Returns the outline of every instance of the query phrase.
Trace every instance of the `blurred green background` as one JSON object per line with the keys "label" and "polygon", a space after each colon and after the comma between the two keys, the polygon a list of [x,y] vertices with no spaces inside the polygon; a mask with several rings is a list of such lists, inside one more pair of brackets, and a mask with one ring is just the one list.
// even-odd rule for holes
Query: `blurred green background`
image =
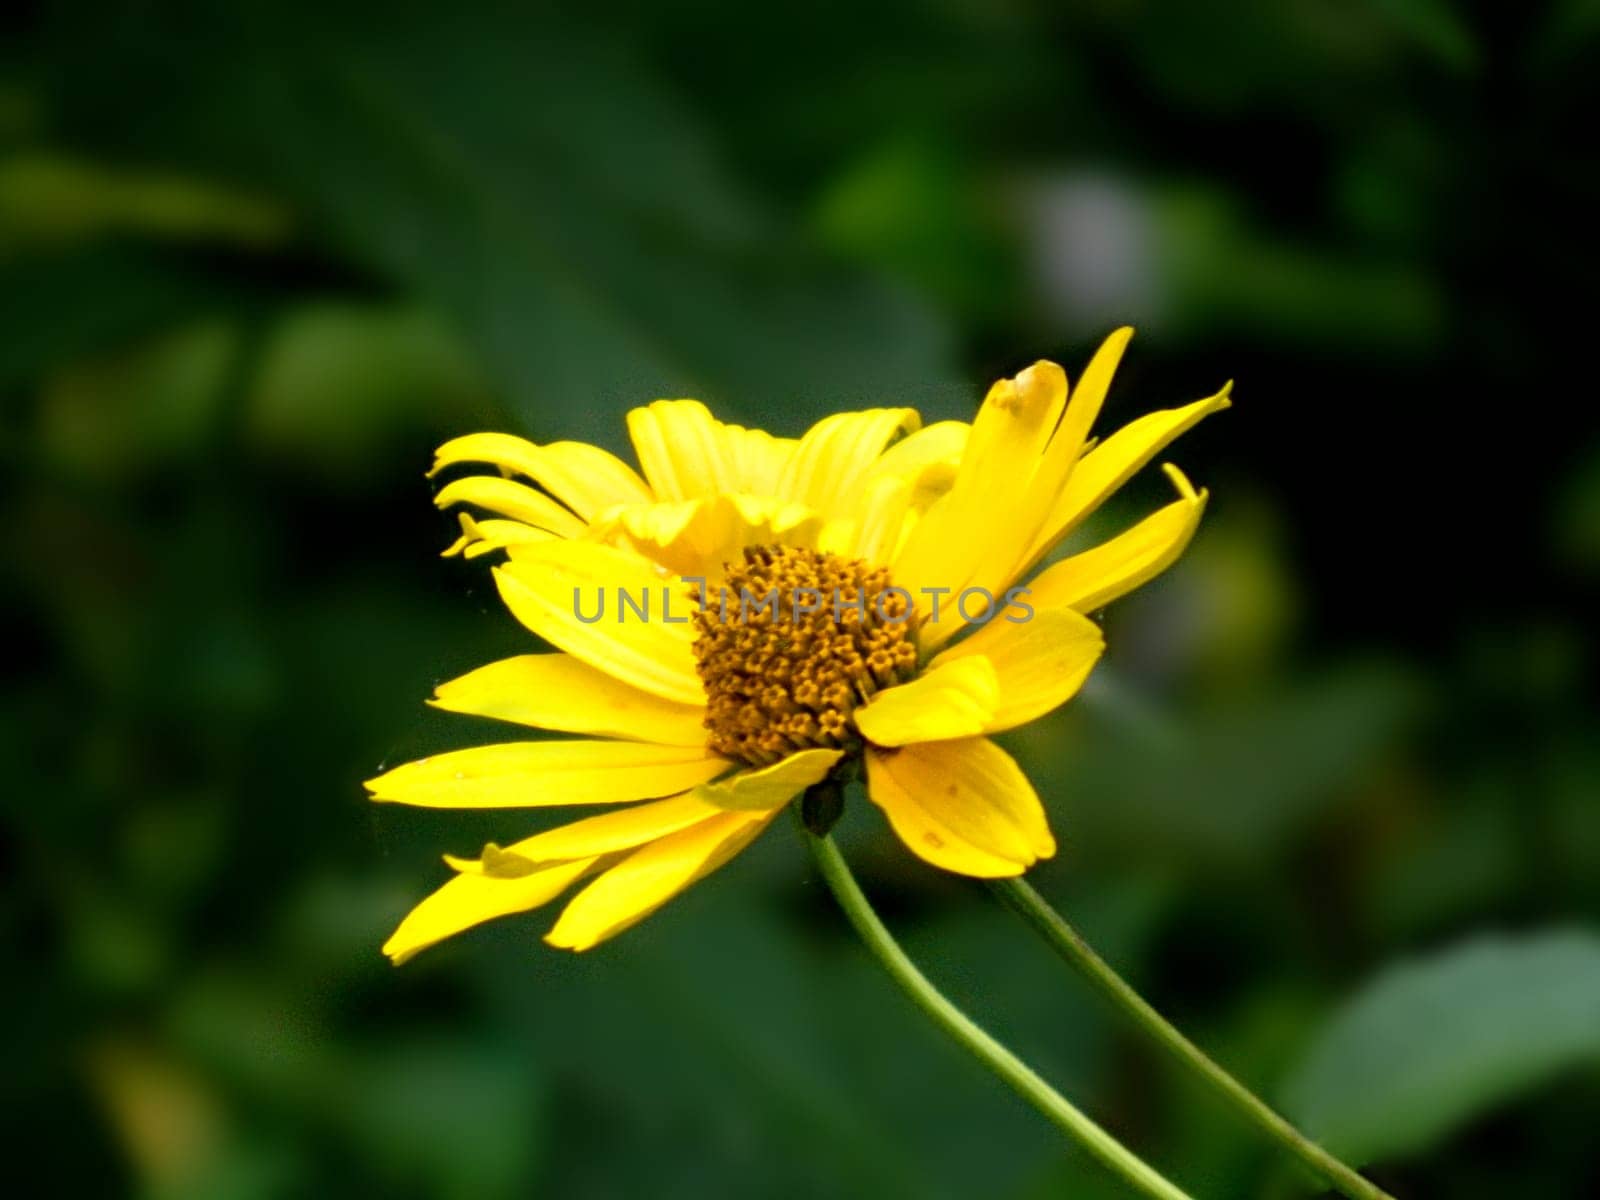
{"label": "blurred green background", "polygon": [[[1046,795],[1063,848],[1036,883],[1200,1043],[1404,1198],[1600,1195],[1600,748],[1592,683],[1600,557],[1600,446],[1591,385],[1599,6],[1589,0],[1510,5],[1433,0],[943,1],[928,4],[439,6],[16,4],[0,20],[0,526],[7,667],[0,705],[2,1128],[13,1184],[37,1171],[36,1194],[201,1197],[1116,1196],[1118,1188],[922,1020],[866,960],[783,824],[713,880],[610,946],[577,958],[541,946],[549,915],[498,922],[391,970],[377,948],[405,909],[447,875],[437,856],[523,836],[528,816],[372,809],[358,785],[381,764],[503,732],[422,708],[433,683],[527,645],[478,566],[438,559],[453,533],[422,476],[437,441],[488,428],[620,446],[626,407],[681,394],[789,434],[836,407],[911,402],[931,418],[970,415],[988,380],[1047,355],[1078,371],[1100,336],[1125,320],[1141,328],[1109,403],[1108,425],[1237,383],[1237,403],[1171,452],[1214,499],[1183,564],[1106,616],[1111,650],[1083,700],[1007,740]],[[933,977],[1072,1096],[1200,1197],[1301,1197],[1315,1189],[1111,1015],[980,889],[913,862],[858,796],[841,833],[869,891]],[[1166,498],[1158,475],[1130,486],[1104,528]]]}

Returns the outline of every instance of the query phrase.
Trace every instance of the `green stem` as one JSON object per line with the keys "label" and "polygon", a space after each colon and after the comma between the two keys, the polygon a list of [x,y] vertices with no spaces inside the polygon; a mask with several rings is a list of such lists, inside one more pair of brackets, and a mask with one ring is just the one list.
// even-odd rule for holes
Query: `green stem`
{"label": "green stem", "polygon": [[1170,1024],[1095,952],[1080,935],[1023,879],[990,880],[991,887],[1003,901],[1033,927],[1067,962],[1082,973],[1103,994],[1202,1079],[1220,1092],[1239,1112],[1286,1148],[1333,1188],[1352,1200],[1394,1200],[1391,1196],[1307,1138]]}
{"label": "green stem", "polygon": [[1186,1195],[1065,1099],[1030,1068],[947,1000],[907,957],[871,907],[832,839],[806,832],[820,872],[860,937],[899,986],[933,1021],[1110,1170],[1145,1195],[1163,1200],[1190,1200]]}

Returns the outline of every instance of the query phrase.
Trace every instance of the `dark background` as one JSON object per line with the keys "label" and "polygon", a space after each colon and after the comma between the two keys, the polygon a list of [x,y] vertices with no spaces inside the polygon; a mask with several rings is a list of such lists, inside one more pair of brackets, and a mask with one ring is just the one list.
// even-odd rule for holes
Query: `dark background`
{"label": "dark background", "polygon": [[[10,7],[0,43],[0,523],[5,641],[0,806],[0,1121],[14,1183],[36,1172],[47,1194],[160,1196],[1119,1196],[1041,1120],[925,1025],[858,949],[783,823],[724,872],[617,942],[578,958],[543,948],[544,913],[470,933],[395,972],[377,949],[402,912],[446,876],[436,856],[524,835],[527,816],[370,809],[358,784],[381,764],[502,732],[422,708],[433,683],[527,644],[477,567],[436,557],[453,534],[422,476],[437,441],[487,427],[621,446],[623,411],[657,396],[698,395],[725,416],[793,434],[834,408],[911,402],[929,418],[970,415],[989,380],[1048,355],[1077,373],[1100,336],[1124,321],[1141,329],[1108,404],[1107,426],[1236,384],[1236,404],[1168,452],[1214,494],[1200,537],[1177,569],[1106,616],[1110,651],[1082,701],[1007,739],[1045,794],[1063,850],[1034,879],[1158,1005],[1232,1068],[1404,1197],[1575,1197],[1600,1191],[1600,753],[1591,676],[1600,552],[1600,441],[1592,408],[1597,5],[1578,0],[1520,5],[1419,0],[1104,0],[1074,5],[950,0],[930,4],[434,6],[108,4]],[[841,833],[869,891],[933,977],[1048,1076],[1199,1197],[1309,1195],[1281,1157],[1140,1041],[985,895],[910,859],[858,796]],[[1154,471],[1112,508],[1104,530],[1166,498]]]}

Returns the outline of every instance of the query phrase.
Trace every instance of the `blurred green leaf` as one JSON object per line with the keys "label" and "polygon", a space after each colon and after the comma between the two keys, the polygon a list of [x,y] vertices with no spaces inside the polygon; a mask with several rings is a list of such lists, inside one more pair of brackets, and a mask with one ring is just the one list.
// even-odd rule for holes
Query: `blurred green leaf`
{"label": "blurred green leaf", "polygon": [[170,1011],[167,1033],[186,1058],[203,1064],[240,1100],[283,1112],[295,1122],[337,1133],[364,1162],[359,1177],[387,1183],[387,1191],[401,1195],[421,1186],[425,1195],[444,1197],[489,1197],[522,1194],[541,1154],[546,1080],[539,1064],[504,1054],[461,1033],[414,1032],[373,1041],[359,1036],[339,1037],[327,1019],[329,977],[325,973],[290,990],[255,967],[219,970],[183,989]]}
{"label": "blurred green leaf", "polygon": [[1517,1096],[1563,1069],[1600,1058],[1600,936],[1575,929],[1522,936],[1481,937],[1420,960],[1389,969],[1355,997],[1316,1040],[1284,1089],[1287,1109],[1304,1129],[1337,1153],[1362,1163],[1423,1149],[1478,1114]]}
{"label": "blurred green leaf", "polygon": [[187,324],[142,341],[128,350],[79,361],[56,372],[41,389],[40,448],[52,464],[91,479],[148,476],[167,466],[194,459],[220,426],[219,412],[226,398],[226,386],[239,355],[241,338],[227,322],[214,320]]}
{"label": "blurred green leaf", "polygon": [[1390,352],[1415,352],[1434,343],[1444,318],[1446,301],[1433,278],[1409,255],[1379,256],[1338,246],[1319,246],[1286,240],[1250,217],[1232,194],[1205,187],[1172,188],[1161,199],[1159,211],[1163,258],[1173,292],[1173,318],[1190,337],[1218,336],[1245,331],[1302,347],[1363,346]]}
{"label": "blurred green leaf", "polygon": [[396,1192],[416,1190],[446,1200],[523,1196],[537,1180],[536,1165],[544,1150],[543,1080],[529,1064],[464,1034],[430,1038],[393,1039],[350,1062],[331,1091],[337,1123],[348,1128],[374,1165],[373,1176],[388,1179]]}
{"label": "blurred green leaf", "polygon": [[259,247],[281,246],[289,234],[287,214],[277,207],[248,196],[232,194],[180,176],[119,171],[57,155],[35,153],[0,163],[0,253],[29,244],[71,241],[114,232],[139,233],[174,239],[215,240]]}
{"label": "blurred green leaf", "polygon": [[244,427],[253,444],[271,457],[317,471],[347,489],[376,473],[392,470],[394,443],[409,445],[413,429],[436,431],[482,424],[493,418],[486,383],[461,341],[433,313],[389,305],[307,304],[284,316],[264,347],[260,368],[249,390]]}
{"label": "blurred green leaf", "polygon": [[1587,448],[1560,487],[1551,511],[1552,538],[1556,550],[1574,568],[1592,577],[1600,575],[1600,444]]}
{"label": "blurred green leaf", "polygon": [[[1159,848],[1185,865],[1232,866],[1269,861],[1288,839],[1365,772],[1371,771],[1399,736],[1418,705],[1415,682],[1387,664],[1356,665],[1265,694],[1212,705],[1209,711],[1179,725],[1141,720],[1135,728],[1124,725],[1115,707],[1091,729],[1075,727],[1082,744],[1061,738],[1049,720],[1012,734],[1043,778],[1058,778],[1064,827],[1102,844]],[[1088,712],[1063,714],[1065,721],[1092,715]]]}
{"label": "blurred green leaf", "polygon": [[1388,22],[1442,62],[1458,70],[1467,70],[1476,66],[1479,58],[1477,44],[1471,32],[1458,15],[1449,0],[1367,0],[1368,4]]}
{"label": "blurred green leaf", "polygon": [[122,350],[144,337],[182,323],[242,311],[271,294],[243,286],[212,262],[134,244],[94,242],[55,252],[34,251],[0,263],[0,361],[0,386],[23,383],[78,357]]}
{"label": "blurred green leaf", "polygon": [[938,147],[915,143],[897,143],[880,147],[837,177],[819,198],[813,222],[823,243],[860,262],[879,265],[914,283],[958,311],[977,317],[993,316],[1009,289],[1013,272],[1003,252],[993,217],[982,204],[977,170]]}
{"label": "blurred green leaf", "polygon": [[1400,842],[1374,872],[1366,897],[1373,925],[1398,941],[1432,929],[1447,928],[1476,912],[1491,911],[1505,902],[1513,886],[1520,847],[1517,839],[1516,814],[1494,801],[1507,793],[1508,781],[1490,776],[1470,783],[1444,807],[1444,812],[1428,826],[1422,843]]}
{"label": "blurred green leaf", "polygon": [[1393,16],[1379,11],[1389,0],[1329,5],[1318,0],[1228,0],[1226,6],[1198,5],[1182,0],[1144,0],[1139,4],[1094,5],[1096,16],[1122,25],[1116,45],[1133,49],[1145,89],[1185,113],[1288,117],[1327,121],[1332,108],[1347,116],[1353,103],[1378,93],[1380,79],[1403,63],[1403,39],[1419,37]]}
{"label": "blurred green leaf", "polygon": [[1568,66],[1575,61],[1581,61],[1584,52],[1600,30],[1600,0],[1554,0],[1544,8],[1544,23],[1530,44],[1530,63],[1537,69]]}
{"label": "blurred green leaf", "polygon": [[[748,414],[761,404],[783,404],[796,421],[949,374],[944,323],[906,295],[821,261],[723,173],[694,112],[636,56],[530,10],[384,10],[376,22],[351,18],[309,53],[287,9],[247,28],[221,29],[226,48],[207,60],[173,59],[159,30],[105,48],[109,70],[129,86],[161,90],[172,119],[122,131],[145,155],[173,156],[288,197],[309,216],[313,236],[388,279],[407,285],[453,318],[525,416],[534,420],[561,404],[565,436],[607,433],[616,408],[661,395],[698,394]],[[207,95],[206,112],[193,112],[185,97]],[[581,396],[590,424],[573,423]]]}

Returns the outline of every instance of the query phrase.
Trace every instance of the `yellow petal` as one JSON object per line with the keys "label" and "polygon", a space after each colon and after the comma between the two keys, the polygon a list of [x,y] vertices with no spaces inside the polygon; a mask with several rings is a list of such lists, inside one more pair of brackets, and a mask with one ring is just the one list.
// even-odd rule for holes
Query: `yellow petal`
{"label": "yellow petal", "polygon": [[973,477],[1012,465],[1018,460],[1032,460],[1039,455],[1055,431],[1066,403],[1068,390],[1065,373],[1057,363],[1042,359],[1009,379],[1002,379],[992,387],[974,422],[963,454],[960,475]]}
{"label": "yellow petal", "polygon": [[[610,511],[597,527],[597,531],[604,539],[617,540],[614,535],[620,534],[642,555],[680,574],[696,574],[706,547],[716,539],[690,527],[705,523],[707,510],[715,498],[692,500],[662,501]],[[674,554],[670,551],[684,541],[688,543],[683,554]]]}
{"label": "yellow petal", "polygon": [[703,748],[659,746],[630,742],[566,740],[488,745],[440,754],[397,767],[366,783],[373,800],[439,808],[534,807],[628,802],[676,794],[711,780],[733,764]]}
{"label": "yellow petal", "polygon": [[[986,567],[998,561],[1009,567],[1032,543],[1036,530],[1015,502],[1026,490],[1065,405],[1067,392],[1065,373],[1054,363],[1040,361],[1014,378],[995,383],[976,418],[950,491],[934,503],[909,534],[893,565],[894,578],[924,604],[925,589],[943,588],[957,594],[972,585],[998,590],[1009,580],[985,576]],[[942,605],[939,618],[926,620],[918,637],[926,646],[938,645],[959,630],[964,622],[955,604]]]}
{"label": "yellow petal", "polygon": [[468,873],[498,875],[502,877],[526,875],[558,862],[594,857],[628,850],[676,832],[714,816],[721,811],[692,793],[632,806],[566,824],[502,848],[489,845],[480,860],[446,859],[456,870]]}
{"label": "yellow petal", "polygon": [[820,527],[822,519],[817,511],[801,503],[790,501],[778,496],[749,493],[732,493],[719,499],[733,507],[745,530],[743,539],[760,538],[765,542],[741,541],[741,545],[758,544],[779,540],[790,545],[802,545],[810,530]]}
{"label": "yellow petal", "polygon": [[558,731],[615,737],[671,745],[705,745],[704,708],[661,699],[620,681],[565,653],[519,656],[495,662],[439,686],[431,703],[441,709]]}
{"label": "yellow petal", "polygon": [[537,528],[544,529],[563,537],[580,537],[585,531],[585,522],[550,497],[524,484],[497,476],[469,476],[454,481],[442,488],[434,497],[436,506],[442,509],[457,503],[468,503]]}
{"label": "yellow petal", "polygon": [[726,563],[737,562],[744,547],[770,544],[809,545],[821,520],[815,510],[774,496],[734,493],[635,507],[618,512],[613,526],[640,554],[681,575],[712,580],[720,578]]}
{"label": "yellow petal", "polygon": [[1230,406],[1231,383],[1211,397],[1180,408],[1150,413],[1128,424],[1090,451],[1075,467],[1033,546],[1038,555],[1056,543],[1167,445],[1206,416]]}
{"label": "yellow petal", "polygon": [[1193,537],[1205,508],[1206,492],[1197,492],[1177,468],[1168,464],[1164,468],[1179,491],[1181,499],[1161,509],[1123,533],[1098,546],[1055,563],[1039,574],[1031,586],[1029,600],[1036,606],[1067,607],[1090,613],[1142,585],[1176,561]]}
{"label": "yellow petal", "polygon": [[876,564],[893,564],[920,516],[951,489],[971,427],[965,422],[945,421],[916,431],[892,445],[868,471],[863,486],[855,556]]}
{"label": "yellow petal", "polygon": [[1096,663],[1105,643],[1096,624],[1069,607],[1046,607],[1032,591],[1024,600],[1035,608],[1030,618],[1017,624],[1000,616],[931,660],[934,671],[974,655],[990,663],[998,682],[998,702],[981,731],[988,734],[1019,726],[1059,706],[1076,693]]}
{"label": "yellow petal", "polygon": [[540,446],[533,479],[587,520],[605,508],[617,505],[647,503],[653,498],[646,484],[633,469],[617,457],[598,447],[576,441],[563,441]]}
{"label": "yellow petal", "polygon": [[783,805],[807,788],[822,781],[843,755],[843,751],[819,748],[797,752],[772,765],[755,770],[745,771],[700,787],[690,794],[718,809],[732,811],[769,811]]}
{"label": "yellow petal", "polygon": [[892,408],[833,414],[817,422],[802,438],[786,464],[777,489],[783,497],[807,505],[828,516],[843,516],[852,513],[858,503],[866,474],[890,442],[899,432],[917,430],[921,419],[913,408]]}
{"label": "yellow petal", "polygon": [[758,495],[777,495],[779,480],[786,465],[799,443],[796,439],[776,437],[761,429],[747,429],[734,425],[724,425],[722,432],[723,442],[736,479],[735,490]]}
{"label": "yellow petal", "polygon": [[971,426],[966,422],[947,420],[916,430],[893,444],[869,466],[864,476],[865,484],[889,475],[917,481],[931,471],[944,473],[946,485],[952,481],[971,432]]}
{"label": "yellow petal", "polygon": [[627,426],[644,474],[659,500],[681,500],[737,489],[738,480],[724,436],[724,428],[701,403],[691,400],[661,400],[628,412]]}
{"label": "yellow petal", "polygon": [[1053,500],[1082,453],[1090,431],[1100,412],[1110,384],[1134,331],[1131,327],[1121,327],[1103,341],[1092,358],[1071,397],[1060,424],[1049,442],[1041,483],[1047,502]]}
{"label": "yellow petal", "polygon": [[774,813],[750,812],[724,812],[680,832],[650,843],[601,875],[570,902],[544,940],[553,946],[580,951],[591,947],[636,923],[737,854],[767,826]]}
{"label": "yellow petal", "polygon": [[428,473],[431,478],[450,466],[469,463],[493,465],[506,472],[537,479],[538,446],[522,437],[496,432],[482,432],[450,439],[437,449],[432,467]]}
{"label": "yellow petal", "polygon": [[929,669],[911,682],[877,692],[867,703],[854,711],[853,720],[864,738],[877,746],[902,746],[914,743],[969,737],[982,732],[992,718],[1000,699],[999,682],[994,667],[981,655],[962,657]]}
{"label": "yellow petal", "polygon": [[906,531],[916,485],[915,479],[886,475],[873,480],[864,491],[859,519],[854,528],[854,546],[852,556],[874,564],[886,564],[892,561]]}
{"label": "yellow petal", "polygon": [[1031,478],[1019,483],[1011,502],[1021,539],[1001,544],[980,569],[975,581],[998,589],[1026,575],[1038,564],[1037,541],[1073,470],[1089,444],[1089,432],[1099,414],[1116,369],[1134,332],[1129,326],[1114,331],[1100,345],[1070,397],[1060,423],[1051,438]]}
{"label": "yellow petal", "polygon": [[475,520],[469,513],[458,513],[462,533],[455,543],[442,552],[443,556],[463,555],[470,559],[516,544],[526,544],[551,540],[558,536],[548,530],[536,528],[518,521],[498,519]]}
{"label": "yellow petal", "polygon": [[856,557],[854,552],[858,541],[858,517],[837,517],[827,521],[815,537],[815,549],[823,553],[829,553],[847,557]]}
{"label": "yellow petal", "polygon": [[[478,859],[468,859],[448,854],[442,855],[446,864],[459,873],[475,874],[505,879],[526,877],[542,869],[543,865],[504,848],[493,842],[489,842],[484,847]],[[571,855],[558,861],[572,861]]]}
{"label": "yellow petal", "polygon": [[920,858],[944,869],[971,876],[990,878],[1016,875],[1056,849],[1036,792],[1010,756],[984,737],[929,743],[888,751],[867,750],[868,796],[884,811],[897,835]]}
{"label": "yellow petal", "polygon": [[527,911],[549,902],[586,873],[594,863],[592,859],[564,863],[517,878],[500,878],[479,874],[459,874],[413,908],[383,946],[383,951],[397,966],[437,942],[496,917]]}
{"label": "yellow petal", "polygon": [[[663,574],[638,555],[625,550],[586,542],[556,541],[510,548],[510,559],[493,573],[506,607],[532,632],[608,675],[659,697],[687,705],[704,705],[705,699],[692,648],[692,590],[676,577]],[[649,619],[641,619],[623,597],[646,609]]]}
{"label": "yellow petal", "polygon": [[626,463],[600,448],[578,442],[560,442],[541,446],[519,437],[497,433],[477,433],[453,439],[438,449],[430,476],[450,466],[465,463],[486,463],[533,480],[586,520],[608,505],[647,503],[652,498],[643,480]]}
{"label": "yellow petal", "polygon": [[879,457],[864,475],[854,556],[873,563],[888,565],[894,562],[921,514],[951,489],[971,428],[966,422],[944,421],[913,432],[895,443]]}

